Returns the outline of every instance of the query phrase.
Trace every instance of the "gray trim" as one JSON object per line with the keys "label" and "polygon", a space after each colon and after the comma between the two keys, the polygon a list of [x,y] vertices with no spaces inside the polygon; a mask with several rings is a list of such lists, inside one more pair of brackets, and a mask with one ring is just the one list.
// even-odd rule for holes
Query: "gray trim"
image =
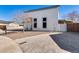
{"label": "gray trim", "polygon": [[37,11],[44,10],[48,9],[55,8],[59,7],[61,5],[54,5],[56,6],[52,6],[44,8],[43,8],[32,10],[24,11],[24,13],[32,12]]}

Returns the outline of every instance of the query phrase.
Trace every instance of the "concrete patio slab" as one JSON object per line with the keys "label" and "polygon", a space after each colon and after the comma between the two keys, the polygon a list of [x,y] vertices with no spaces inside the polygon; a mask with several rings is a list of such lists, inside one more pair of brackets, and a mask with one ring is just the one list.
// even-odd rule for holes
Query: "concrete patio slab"
{"label": "concrete patio slab", "polygon": [[1,35],[4,36],[8,37],[12,39],[13,39],[13,40],[22,38],[27,37],[36,36],[37,35],[50,33],[51,32],[47,32],[35,31],[24,31],[26,32],[18,31],[13,31],[15,32],[10,33],[12,32],[5,34],[7,35]]}
{"label": "concrete patio slab", "polygon": [[14,40],[17,42],[24,53],[69,53],[69,52],[62,49],[53,41],[49,35],[50,34],[52,34],[50,33],[48,34],[44,34],[35,36],[29,37],[18,39]]}

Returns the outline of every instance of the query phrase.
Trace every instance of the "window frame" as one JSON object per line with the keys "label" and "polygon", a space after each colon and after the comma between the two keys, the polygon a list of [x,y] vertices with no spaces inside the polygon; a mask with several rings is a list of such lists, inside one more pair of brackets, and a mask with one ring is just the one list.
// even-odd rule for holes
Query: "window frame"
{"label": "window frame", "polygon": [[[36,28],[37,28],[37,18],[34,18],[33,21],[34,22],[33,27]],[[36,20],[35,21],[35,19],[36,19]],[[36,24],[36,25],[35,26],[35,24]]]}
{"label": "window frame", "polygon": [[[42,28],[47,28],[47,18],[48,17],[43,17],[42,22]],[[45,18],[45,20],[43,19]],[[45,25],[44,26],[44,24],[45,24]]]}

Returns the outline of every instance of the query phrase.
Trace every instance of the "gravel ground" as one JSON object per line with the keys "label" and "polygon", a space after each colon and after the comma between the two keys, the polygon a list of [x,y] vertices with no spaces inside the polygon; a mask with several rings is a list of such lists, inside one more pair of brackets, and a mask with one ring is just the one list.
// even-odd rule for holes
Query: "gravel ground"
{"label": "gravel ground", "polygon": [[50,35],[53,40],[63,49],[74,53],[79,53],[79,33],[71,32],[64,32],[66,33],[55,35]]}

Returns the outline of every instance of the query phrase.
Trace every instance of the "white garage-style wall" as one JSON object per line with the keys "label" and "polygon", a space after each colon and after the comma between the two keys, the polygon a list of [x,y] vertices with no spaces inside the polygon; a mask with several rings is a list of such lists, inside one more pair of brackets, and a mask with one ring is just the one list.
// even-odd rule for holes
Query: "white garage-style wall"
{"label": "white garage-style wall", "polygon": [[[31,17],[32,19],[32,30],[39,30],[52,31],[59,31],[58,26],[59,26],[58,23],[58,7],[55,8],[51,7],[53,8],[41,10],[28,12],[24,13],[25,16],[26,14],[26,18],[27,18]],[[43,27],[43,18],[46,17],[47,21],[47,28],[43,28],[42,25]],[[37,28],[34,28],[33,24],[35,23],[33,23],[34,21],[33,22],[34,18],[37,18]],[[26,27],[27,27],[27,26],[26,25]]]}
{"label": "white garage-style wall", "polygon": [[67,24],[59,24],[58,27],[59,31],[64,32],[68,31],[67,30]]}

